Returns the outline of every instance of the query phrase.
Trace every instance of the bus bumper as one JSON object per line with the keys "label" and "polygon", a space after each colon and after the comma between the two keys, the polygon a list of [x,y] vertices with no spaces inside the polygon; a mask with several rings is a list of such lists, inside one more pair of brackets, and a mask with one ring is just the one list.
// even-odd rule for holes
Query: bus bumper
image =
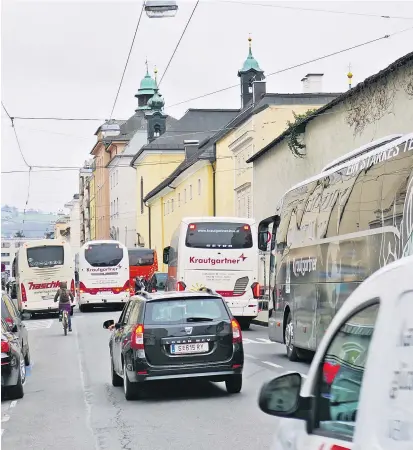
{"label": "bus bumper", "polygon": [[93,295],[84,294],[80,294],[79,299],[79,305],[88,305],[86,304],[94,305],[117,304],[125,303],[129,300],[130,296],[129,290],[118,294],[109,294],[109,293]]}
{"label": "bus bumper", "polygon": [[249,300],[246,306],[238,306],[236,301],[228,300],[224,298],[234,317],[247,317],[253,319],[258,316],[258,299],[249,299]]}

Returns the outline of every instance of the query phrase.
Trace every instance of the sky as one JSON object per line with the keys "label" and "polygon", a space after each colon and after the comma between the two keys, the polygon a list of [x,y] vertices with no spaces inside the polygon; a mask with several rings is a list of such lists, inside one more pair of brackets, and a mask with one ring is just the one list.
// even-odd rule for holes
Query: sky
{"label": "sky", "polygon": [[[3,0],[1,15],[1,99],[12,117],[50,117],[99,119],[95,121],[15,120],[15,129],[27,164],[79,168],[90,156],[90,152],[96,141],[95,131],[104,120],[109,118],[141,9],[142,1],[35,1]],[[276,71],[402,30],[413,27],[413,2],[346,2],[284,2],[236,0],[223,1],[201,0],[160,87],[166,103],[165,112],[179,119],[188,108],[240,108],[240,91],[237,87],[193,101],[186,100],[239,83],[237,73],[248,53],[248,37],[251,33],[253,54],[266,74]],[[413,29],[389,38],[297,68],[267,78],[267,92],[302,92],[301,80],[308,72],[324,73],[323,92],[341,92],[347,89],[347,73],[350,62],[353,75],[353,86],[413,50]],[[151,71],[156,66],[161,78],[196,2],[178,0],[179,10],[175,18],[151,19],[143,15],[113,116],[117,119],[126,119],[132,115],[137,105],[135,94],[144,75],[146,57]],[[26,200],[29,208],[57,211],[79,191],[78,170],[39,172],[33,170],[28,184],[28,173],[1,173],[1,203],[24,208]],[[6,114],[2,108],[1,121],[1,171],[28,170],[19,152],[14,131]],[[326,9],[358,14],[335,14],[318,11],[297,10],[288,8]],[[386,15],[399,17],[386,19],[370,15]]]}

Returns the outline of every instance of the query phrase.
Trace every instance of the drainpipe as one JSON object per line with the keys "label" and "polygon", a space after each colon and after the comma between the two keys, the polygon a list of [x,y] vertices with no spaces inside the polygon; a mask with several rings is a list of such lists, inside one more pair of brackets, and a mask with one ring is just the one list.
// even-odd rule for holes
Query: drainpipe
{"label": "drainpipe", "polygon": [[216,216],[216,170],[214,166],[214,164],[211,160],[211,165],[213,173],[212,174],[212,181],[213,187],[212,185],[213,193],[213,216]]}
{"label": "drainpipe", "polygon": [[150,205],[147,204],[147,202],[144,202],[145,205],[148,209],[148,241],[149,247],[147,248],[151,248],[151,209]]}

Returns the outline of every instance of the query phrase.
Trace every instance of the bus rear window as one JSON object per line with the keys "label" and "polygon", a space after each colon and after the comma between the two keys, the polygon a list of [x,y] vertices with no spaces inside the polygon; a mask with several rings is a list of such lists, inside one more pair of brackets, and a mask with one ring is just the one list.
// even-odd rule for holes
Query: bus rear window
{"label": "bus rear window", "polygon": [[193,223],[188,226],[186,238],[186,246],[193,248],[226,248],[233,249],[252,248],[252,238],[251,229],[249,225],[241,223],[207,222],[203,222],[201,223]]}
{"label": "bus rear window", "polygon": [[64,265],[64,246],[43,246],[41,247],[33,247],[27,249],[27,259],[29,268],[34,268],[53,267],[57,265]]}
{"label": "bus rear window", "polygon": [[139,266],[149,266],[154,264],[154,251],[150,249],[130,249],[132,250],[128,250],[129,258],[129,265],[134,267]]}
{"label": "bus rear window", "polygon": [[117,244],[113,243],[104,243],[100,244],[92,244],[87,247],[85,251],[85,259],[91,266],[96,267],[110,267],[118,265],[121,261],[123,257],[123,249]]}

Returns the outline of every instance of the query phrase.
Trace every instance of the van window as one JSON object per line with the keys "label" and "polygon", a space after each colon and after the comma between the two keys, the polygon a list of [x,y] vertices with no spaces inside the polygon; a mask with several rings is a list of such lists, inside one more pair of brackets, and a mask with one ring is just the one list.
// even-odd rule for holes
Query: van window
{"label": "van window", "polygon": [[378,299],[375,299],[377,302],[358,312],[344,323],[332,340],[326,353],[320,370],[317,395],[316,426],[314,433],[325,435],[344,440],[352,440],[355,429],[355,425],[364,372],[369,348],[372,338],[379,308]]}

